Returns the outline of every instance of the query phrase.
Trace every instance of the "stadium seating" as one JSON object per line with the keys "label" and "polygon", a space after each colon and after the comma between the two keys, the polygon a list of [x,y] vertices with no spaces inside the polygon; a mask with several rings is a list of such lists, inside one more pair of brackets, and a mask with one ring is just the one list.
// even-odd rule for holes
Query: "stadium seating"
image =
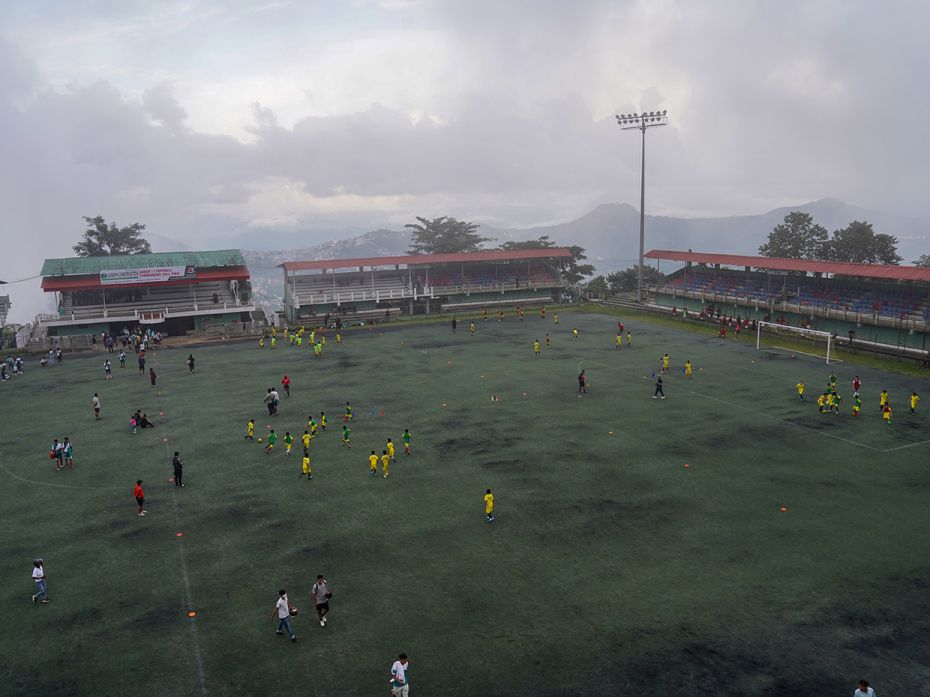
{"label": "stadium seating", "polygon": [[82,319],[93,319],[135,317],[137,313],[171,312],[182,312],[237,307],[237,300],[232,293],[228,281],[151,287],[145,293],[107,289],[107,299],[105,304],[99,290],[88,293],[63,293],[58,315]]}
{"label": "stadium seating", "polygon": [[843,280],[799,277],[771,277],[771,287],[767,278],[753,275],[748,278],[743,275],[691,272],[686,275],[680,272],[669,278],[659,292],[682,291],[700,295],[722,295],[767,303],[786,301],[804,308],[819,309],[873,315],[896,319],[930,321],[930,305],[926,294],[910,287],[873,287]]}

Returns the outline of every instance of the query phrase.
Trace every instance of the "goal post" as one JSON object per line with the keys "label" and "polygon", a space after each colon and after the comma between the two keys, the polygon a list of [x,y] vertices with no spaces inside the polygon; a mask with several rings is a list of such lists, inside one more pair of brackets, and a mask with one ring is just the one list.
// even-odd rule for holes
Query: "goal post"
{"label": "goal post", "polygon": [[815,344],[825,345],[826,350],[825,355],[826,364],[830,365],[831,355],[831,351],[833,347],[833,335],[829,332],[815,330],[770,322],[760,321],[757,324],[756,351],[762,349],[762,333],[764,328],[774,334],[785,336],[789,336],[793,335],[800,339],[806,339]]}

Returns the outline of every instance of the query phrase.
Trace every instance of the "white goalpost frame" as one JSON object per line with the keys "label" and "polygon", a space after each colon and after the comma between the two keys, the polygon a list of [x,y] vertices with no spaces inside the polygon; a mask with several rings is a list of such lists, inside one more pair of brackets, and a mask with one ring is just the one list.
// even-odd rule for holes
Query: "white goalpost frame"
{"label": "white goalpost frame", "polygon": [[777,330],[787,331],[789,333],[797,333],[803,336],[807,335],[826,338],[826,364],[830,365],[830,359],[833,336],[830,332],[809,329],[771,322],[759,321],[757,324],[757,331],[756,350],[760,350],[761,346],[761,333],[763,326],[771,327]]}

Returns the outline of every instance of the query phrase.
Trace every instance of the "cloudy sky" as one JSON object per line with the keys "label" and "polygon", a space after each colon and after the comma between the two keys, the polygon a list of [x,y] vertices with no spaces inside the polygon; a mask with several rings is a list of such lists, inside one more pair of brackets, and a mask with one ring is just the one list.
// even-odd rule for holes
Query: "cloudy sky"
{"label": "cloudy sky", "polygon": [[930,215],[927,136],[930,4],[915,2],[751,2],[488,0],[215,1],[34,0],[0,5],[0,200],[3,210],[0,280],[35,274],[44,256],[66,256],[83,229],[80,216],[101,214],[120,223],[145,222],[151,232],[195,247],[223,245],[224,236],[306,229],[308,244],[335,230],[402,225],[416,215],[451,214],[498,226],[519,226],[572,219],[603,201],[638,202],[640,142],[636,133],[619,131],[613,113],[666,108],[671,126],[648,134],[649,212],[699,216],[756,212],[828,196],[905,215]]}

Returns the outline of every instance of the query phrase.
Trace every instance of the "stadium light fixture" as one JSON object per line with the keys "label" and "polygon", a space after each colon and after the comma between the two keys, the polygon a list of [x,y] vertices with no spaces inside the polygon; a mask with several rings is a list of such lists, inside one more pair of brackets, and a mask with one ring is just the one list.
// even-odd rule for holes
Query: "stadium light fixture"
{"label": "stadium light fixture", "polygon": [[645,219],[644,210],[645,174],[645,134],[647,129],[667,125],[667,110],[659,112],[650,112],[616,115],[616,119],[622,130],[640,130],[642,134],[641,185],[639,258],[637,296],[639,303],[644,300],[643,284],[644,244],[644,223]]}

